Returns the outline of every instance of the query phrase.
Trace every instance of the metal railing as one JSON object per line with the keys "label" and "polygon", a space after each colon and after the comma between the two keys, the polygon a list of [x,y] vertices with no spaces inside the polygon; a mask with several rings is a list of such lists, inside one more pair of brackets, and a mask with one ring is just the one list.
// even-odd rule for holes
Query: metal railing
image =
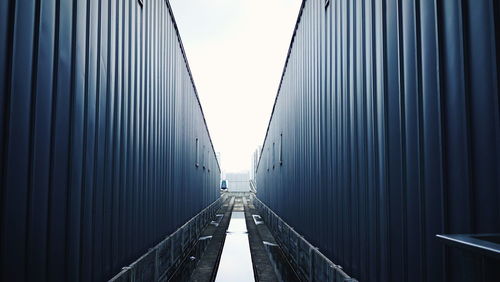
{"label": "metal railing", "polygon": [[296,271],[301,278],[308,281],[336,281],[353,282],[358,281],[344,272],[341,266],[334,263],[324,255],[301,235],[298,233],[256,197],[252,197],[253,203],[263,219],[289,260],[296,269]]}
{"label": "metal railing", "polygon": [[254,193],[258,192],[257,191],[255,180],[251,179],[249,180],[250,184],[250,191]]}
{"label": "metal railing", "polygon": [[218,199],[191,219],[162,241],[152,248],[138,259],[128,266],[122,268],[122,270],[109,281],[111,282],[132,281],[136,282],[145,281],[167,281],[175,272],[180,265],[190,249],[196,242],[203,230],[216,215],[217,211],[225,200],[227,196],[223,195]]}

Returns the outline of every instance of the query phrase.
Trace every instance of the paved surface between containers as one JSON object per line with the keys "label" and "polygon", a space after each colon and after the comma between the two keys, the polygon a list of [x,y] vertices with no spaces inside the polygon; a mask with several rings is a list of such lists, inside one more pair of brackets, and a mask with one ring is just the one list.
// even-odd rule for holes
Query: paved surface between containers
{"label": "paved surface between containers", "polygon": [[[218,212],[217,218],[205,229],[194,248],[170,281],[195,281],[199,282],[214,281],[299,281],[294,271],[286,259],[267,227],[261,220],[248,195],[242,194],[229,195]],[[208,239],[208,244],[203,244],[204,239]]]}

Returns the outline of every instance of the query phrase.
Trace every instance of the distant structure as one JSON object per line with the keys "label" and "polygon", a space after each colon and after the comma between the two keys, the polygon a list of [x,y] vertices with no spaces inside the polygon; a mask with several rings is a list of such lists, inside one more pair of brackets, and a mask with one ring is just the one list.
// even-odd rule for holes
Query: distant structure
{"label": "distant structure", "polygon": [[216,158],[219,164],[221,171],[220,176],[221,182],[221,186],[222,184],[222,180],[225,179],[225,174],[223,170],[221,155],[221,152],[216,152]]}
{"label": "distant structure", "polygon": [[252,156],[251,162],[250,179],[255,182],[256,180],[256,174],[258,163],[259,160],[262,147],[260,146],[258,146],[256,150],[254,152]]}
{"label": "distant structure", "polygon": [[220,152],[216,152],[216,158],[218,162],[222,169],[221,154]]}
{"label": "distant structure", "polygon": [[227,187],[228,191],[233,192],[249,192],[250,190],[250,179],[249,172],[242,172],[238,173],[226,173],[226,175],[225,179],[227,183]]}

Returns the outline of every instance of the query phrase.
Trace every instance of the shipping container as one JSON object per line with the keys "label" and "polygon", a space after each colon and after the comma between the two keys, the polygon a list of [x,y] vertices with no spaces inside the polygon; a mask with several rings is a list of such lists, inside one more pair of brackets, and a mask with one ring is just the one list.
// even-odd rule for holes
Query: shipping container
{"label": "shipping container", "polygon": [[349,275],[362,281],[461,281],[465,272],[473,273],[472,260],[439,242],[435,234],[476,233],[500,233],[500,103],[499,99],[500,63],[500,2],[495,0],[438,1],[434,0],[407,1],[399,0],[308,0],[303,1],[286,61],[257,169],[257,197],[336,264],[340,264]]}
{"label": "shipping container", "polygon": [[206,207],[219,198],[220,171],[178,30],[168,0],[125,0],[26,1],[2,0],[0,7],[0,281],[102,281],[110,278]]}

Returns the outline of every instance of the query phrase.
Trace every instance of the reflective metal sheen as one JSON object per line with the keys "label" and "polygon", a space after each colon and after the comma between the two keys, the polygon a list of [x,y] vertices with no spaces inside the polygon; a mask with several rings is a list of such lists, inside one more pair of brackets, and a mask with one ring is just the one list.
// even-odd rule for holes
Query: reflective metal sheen
{"label": "reflective metal sheen", "polygon": [[[219,197],[219,168],[187,61],[169,3],[162,0],[122,0],[51,0],[29,1],[1,0],[0,5],[0,281],[105,281],[146,252]],[[196,167],[195,140],[199,140],[203,163]]]}
{"label": "reflective metal sheen", "polygon": [[303,2],[284,69],[257,170],[257,197],[333,262],[342,266],[347,274],[362,281],[460,281],[462,272],[476,266],[454,250],[444,246],[436,239],[435,234],[472,233],[500,233],[500,111],[499,93],[500,69],[500,0],[466,0],[460,1],[414,0],[308,0]]}

